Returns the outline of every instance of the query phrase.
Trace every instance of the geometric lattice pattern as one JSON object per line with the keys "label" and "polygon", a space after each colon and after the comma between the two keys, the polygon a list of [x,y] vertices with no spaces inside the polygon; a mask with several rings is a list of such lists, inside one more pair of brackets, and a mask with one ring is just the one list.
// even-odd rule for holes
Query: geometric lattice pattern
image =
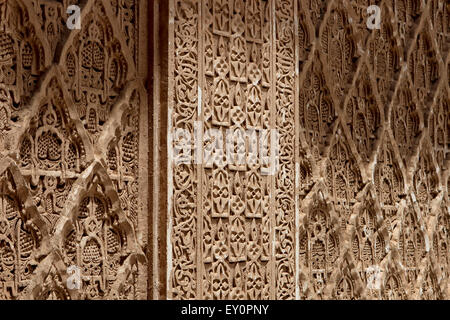
{"label": "geometric lattice pattern", "polygon": [[[276,299],[450,299],[450,255],[450,5],[438,0],[0,0],[0,300],[44,299]],[[81,7],[81,29],[68,29],[69,5]],[[372,30],[367,27],[369,5],[381,8],[380,28]],[[79,288],[70,287],[74,268],[78,270]]]}

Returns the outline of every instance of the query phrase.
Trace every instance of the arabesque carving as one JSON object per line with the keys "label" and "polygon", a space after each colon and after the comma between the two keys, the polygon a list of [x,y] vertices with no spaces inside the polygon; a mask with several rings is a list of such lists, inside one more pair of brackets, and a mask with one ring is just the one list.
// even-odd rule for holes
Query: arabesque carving
{"label": "arabesque carving", "polygon": [[[81,8],[82,30],[69,30],[66,25],[68,17],[67,6],[81,4],[75,0],[50,1],[44,0],[0,0],[0,262],[0,299],[16,300],[21,299],[145,299],[147,295],[147,261],[144,251],[148,230],[147,217],[148,178],[147,174],[148,138],[142,127],[147,119],[147,93],[136,77],[138,66],[132,59],[140,55],[139,18],[136,14],[131,22],[134,32],[120,13],[120,24],[109,1],[84,1]],[[80,270],[79,288],[73,288],[68,285],[73,268]],[[129,34],[133,34],[134,40],[125,42]],[[138,10],[136,1],[132,10]]]}
{"label": "arabesque carving", "polygon": [[[449,296],[448,279],[448,190],[449,185],[448,66],[448,7],[437,1],[403,0],[331,1],[305,0],[171,0],[169,8],[169,57],[168,68],[169,144],[168,223],[167,296],[174,299],[441,299]],[[381,11],[379,28],[368,28],[369,5],[378,5]],[[263,144],[270,144],[269,154],[260,154]],[[119,151],[111,148],[110,158],[117,159]],[[114,159],[109,170],[119,170]]]}

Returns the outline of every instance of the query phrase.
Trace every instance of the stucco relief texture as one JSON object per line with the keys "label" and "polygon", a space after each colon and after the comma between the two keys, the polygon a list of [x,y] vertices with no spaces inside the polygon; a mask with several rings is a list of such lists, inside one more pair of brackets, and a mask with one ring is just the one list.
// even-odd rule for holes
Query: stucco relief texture
{"label": "stucco relief texture", "polygon": [[[169,129],[180,128],[201,139],[206,146],[224,142],[210,139],[208,129],[217,129],[225,135],[231,129],[237,141],[231,151],[232,160],[246,152],[252,136],[246,138],[241,129],[276,129],[279,134],[279,169],[274,175],[263,174],[265,165],[234,162],[221,166],[211,162],[182,162],[172,159],[169,175],[169,196],[168,297],[175,299],[449,299],[449,165],[450,121],[449,98],[449,3],[437,0],[331,1],[307,0],[170,0],[169,80]],[[381,8],[380,30],[367,29],[367,7],[373,4]],[[172,146],[193,143],[191,154],[177,153],[179,157],[195,158],[193,141],[178,141],[175,136]]]}
{"label": "stucco relief texture", "polygon": [[[141,299],[147,297],[147,270],[144,252],[147,230],[146,191],[147,161],[146,157],[147,93],[141,81],[138,29],[139,1],[93,0],[79,2],[75,0],[0,0],[0,299]],[[81,5],[81,30],[70,30],[66,27],[67,9],[70,4]],[[79,289],[71,290],[67,283],[71,275],[67,270],[71,265],[80,269]]]}

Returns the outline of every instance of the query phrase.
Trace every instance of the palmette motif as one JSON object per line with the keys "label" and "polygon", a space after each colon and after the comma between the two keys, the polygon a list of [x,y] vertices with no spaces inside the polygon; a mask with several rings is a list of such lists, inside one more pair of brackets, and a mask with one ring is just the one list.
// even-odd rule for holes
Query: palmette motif
{"label": "palmette motif", "polygon": [[336,98],[340,100],[344,98],[352,81],[354,72],[356,71],[357,50],[353,27],[349,19],[349,15],[345,8],[344,1],[333,1],[330,5],[328,16],[324,21],[320,38],[320,49],[327,62],[327,70],[330,74],[331,86],[330,90],[334,94]]}
{"label": "palmette motif", "polygon": [[20,114],[24,107],[30,100],[35,88],[40,75],[44,72],[50,61],[50,51],[46,44],[44,36],[41,32],[38,24],[22,2],[13,0],[0,3],[0,94],[0,146],[2,150],[10,150],[13,146],[13,134],[12,130],[18,126],[18,122],[22,120]]}
{"label": "palmette motif", "polygon": [[404,178],[400,165],[388,136],[388,132],[385,130],[380,150],[377,156],[377,162],[374,171],[374,184],[376,188],[378,202],[383,213],[383,217],[387,228],[391,233],[398,220],[397,215],[398,205],[402,197],[405,193]]}
{"label": "palmette motif", "polygon": [[374,150],[374,148],[379,136],[379,131],[381,131],[381,112],[376,99],[375,90],[372,86],[371,80],[369,76],[368,70],[364,64],[356,76],[355,86],[350,91],[345,106],[345,115],[347,119],[347,124],[358,152],[364,162],[369,162]]}
{"label": "palmette motif", "polygon": [[391,9],[393,14],[394,20],[397,25],[398,34],[401,40],[403,47],[409,47],[411,43],[411,39],[414,35],[414,30],[416,26],[417,26],[425,8],[422,1],[418,0],[387,0],[386,5]]}
{"label": "palmette motif", "polygon": [[[299,229],[299,257],[303,272],[307,278],[309,285],[299,289],[303,290],[309,299],[323,299],[327,298],[328,288],[333,285],[332,277],[334,269],[334,265],[338,262],[338,258],[342,253],[342,240],[339,236],[339,228],[338,217],[331,207],[327,204],[325,199],[321,199],[323,196],[323,191],[319,188],[310,192],[315,192],[310,199],[306,199],[307,206],[301,214],[303,216],[302,225]],[[343,283],[337,283],[336,294],[340,296],[339,292],[349,285],[344,276]]]}
{"label": "palmette motif", "polygon": [[430,15],[431,21],[435,30],[436,38],[441,55],[444,57],[447,55],[449,47],[450,26],[449,25],[450,13],[450,9],[443,3],[437,0],[432,0],[430,6]]}
{"label": "palmette motif", "polygon": [[375,29],[369,37],[367,45],[369,68],[371,68],[373,74],[376,80],[379,97],[384,104],[385,114],[387,111],[387,107],[389,102],[392,98],[398,78],[402,59],[403,61],[403,50],[399,38],[395,36],[397,32],[395,23],[393,23],[392,12],[385,0],[380,7],[382,13],[381,18],[380,29]]}

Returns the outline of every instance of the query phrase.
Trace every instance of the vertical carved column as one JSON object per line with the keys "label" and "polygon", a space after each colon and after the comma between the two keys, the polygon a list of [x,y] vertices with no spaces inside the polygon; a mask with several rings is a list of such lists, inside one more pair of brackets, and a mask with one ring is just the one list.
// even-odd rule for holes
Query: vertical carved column
{"label": "vertical carved column", "polygon": [[276,73],[275,77],[276,87],[275,94],[276,118],[276,127],[280,136],[279,159],[280,163],[275,182],[275,209],[276,223],[274,227],[275,237],[276,299],[287,299],[295,297],[295,200],[295,158],[294,154],[295,138],[294,120],[295,64],[294,31],[294,2],[290,0],[275,0],[275,37],[274,42],[276,53]]}
{"label": "vertical carved column", "polygon": [[269,178],[265,175],[258,148],[262,135],[267,134],[269,127],[269,93],[272,80],[270,76],[270,2],[257,0],[247,1],[203,1],[203,50],[204,54],[203,67],[204,80],[202,88],[203,122],[205,151],[202,166],[202,197],[203,234],[201,247],[203,268],[202,275],[202,297],[210,299],[258,299],[269,298],[269,251],[270,235],[268,202],[269,196]]}
{"label": "vertical carved column", "polygon": [[[174,100],[170,101],[169,122],[169,136],[171,128],[184,129],[193,137],[198,103],[198,57],[199,51],[198,44],[199,2],[192,0],[174,0],[171,9],[174,18],[173,29],[173,36],[169,50],[172,54],[170,64],[172,69],[169,74],[171,81],[169,86],[174,94],[168,96]],[[172,159],[172,172],[171,176],[173,192],[168,194],[172,199],[169,205],[171,212],[171,248],[169,254],[170,263],[172,268],[170,278],[171,297],[177,299],[191,299],[196,297],[196,279],[197,273],[196,256],[197,214],[196,216],[198,184],[194,166],[191,162],[176,165],[177,159]]]}

